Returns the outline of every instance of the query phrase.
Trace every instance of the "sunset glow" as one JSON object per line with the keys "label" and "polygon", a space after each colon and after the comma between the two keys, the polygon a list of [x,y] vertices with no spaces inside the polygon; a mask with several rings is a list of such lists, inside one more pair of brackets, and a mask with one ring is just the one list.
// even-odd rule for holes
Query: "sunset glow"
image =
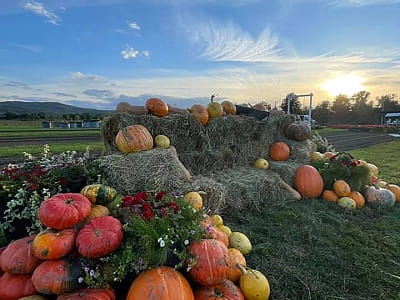
{"label": "sunset glow", "polygon": [[339,76],[335,78],[329,80],[322,84],[322,86],[330,95],[334,97],[340,94],[350,96],[361,91],[366,90],[362,83],[364,79],[358,76],[351,74],[346,74],[348,75]]}

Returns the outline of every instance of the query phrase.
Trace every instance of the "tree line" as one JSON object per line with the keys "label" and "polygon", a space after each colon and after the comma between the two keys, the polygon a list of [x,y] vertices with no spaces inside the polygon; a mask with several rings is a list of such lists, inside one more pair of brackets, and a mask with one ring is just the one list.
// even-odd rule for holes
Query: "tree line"
{"label": "tree line", "polygon": [[34,113],[23,113],[5,112],[2,118],[8,120],[41,120],[52,121],[56,120],[71,121],[77,121],[84,120],[97,119],[101,120],[108,114],[92,114],[88,113],[74,114],[75,113],[57,115],[45,114],[44,112]]}

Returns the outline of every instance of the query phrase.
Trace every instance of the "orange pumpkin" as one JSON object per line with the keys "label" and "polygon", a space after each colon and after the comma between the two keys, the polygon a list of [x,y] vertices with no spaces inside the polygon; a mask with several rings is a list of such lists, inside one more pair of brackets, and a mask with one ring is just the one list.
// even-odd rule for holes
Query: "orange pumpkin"
{"label": "orange pumpkin", "polygon": [[75,244],[75,231],[72,229],[68,229],[58,230],[49,228],[39,233],[34,239],[32,243],[32,249],[33,253],[37,258],[42,259],[57,259],[63,257],[69,253],[73,248]]}
{"label": "orange pumpkin", "polygon": [[209,229],[209,233],[207,237],[212,238],[221,242],[227,247],[229,246],[229,239],[226,233],[222,231],[216,227],[215,226],[211,226]]}
{"label": "orange pumpkin", "polygon": [[202,287],[198,288],[195,292],[195,299],[198,300],[214,300],[212,299],[221,300],[245,300],[245,298],[239,287],[236,286],[232,281],[225,279],[219,284],[213,286],[207,287]]}
{"label": "orange pumpkin", "polygon": [[389,184],[385,187],[389,190],[395,195],[395,198],[397,202],[400,202],[400,187],[397,185],[393,184]]}
{"label": "orange pumpkin", "polygon": [[229,248],[228,251],[228,269],[227,276],[226,278],[234,282],[239,280],[241,273],[240,269],[236,266],[239,264],[245,267],[246,267],[246,260],[243,254],[238,249],[234,248]]}
{"label": "orange pumpkin", "polygon": [[0,300],[13,300],[18,299],[23,297],[38,294],[34,287],[32,283],[31,276],[30,274],[15,274],[5,273],[0,276]]}
{"label": "orange pumpkin", "polygon": [[201,105],[195,104],[189,110],[195,119],[196,119],[203,125],[207,125],[210,117],[207,108]]}
{"label": "orange pumpkin", "polygon": [[352,191],[349,196],[351,198],[355,201],[356,205],[356,208],[360,208],[364,206],[365,204],[365,199],[363,195],[360,192],[356,191]]}
{"label": "orange pumpkin", "polygon": [[335,192],[339,197],[346,197],[350,196],[351,190],[350,186],[349,185],[346,181],[342,180],[336,180],[333,185],[333,189]]}
{"label": "orange pumpkin", "polygon": [[168,116],[169,110],[167,103],[162,100],[158,98],[151,98],[146,101],[145,106],[148,112],[153,115],[160,117]]}
{"label": "orange pumpkin", "polygon": [[116,136],[115,140],[116,148],[123,153],[129,153],[138,151],[149,150],[153,148],[153,138],[147,128],[141,125],[131,125],[119,130]]}
{"label": "orange pumpkin", "polygon": [[277,161],[285,161],[289,159],[290,153],[290,149],[288,145],[286,143],[282,142],[274,142],[270,147],[269,152],[269,156],[272,160]]}
{"label": "orange pumpkin", "polygon": [[176,270],[172,268],[163,266],[144,271],[137,276],[130,287],[126,300],[141,300],[146,299],[169,300],[194,300],[193,292],[188,282],[183,275]]}
{"label": "orange pumpkin", "polygon": [[327,201],[334,202],[336,203],[337,202],[339,198],[337,194],[334,191],[330,190],[324,190],[322,194],[322,198]]}
{"label": "orange pumpkin", "polygon": [[236,113],[236,106],[231,102],[226,100],[221,103],[221,107],[222,106],[224,112],[228,115],[235,115]]}
{"label": "orange pumpkin", "polygon": [[111,288],[83,288],[67,293],[66,293],[57,297],[57,300],[80,300],[78,299],[85,300],[115,300],[116,296],[115,291]]}
{"label": "orange pumpkin", "polygon": [[302,165],[297,168],[295,174],[295,187],[304,198],[316,198],[321,195],[324,185],[323,180],[320,174],[313,166],[309,165]]}

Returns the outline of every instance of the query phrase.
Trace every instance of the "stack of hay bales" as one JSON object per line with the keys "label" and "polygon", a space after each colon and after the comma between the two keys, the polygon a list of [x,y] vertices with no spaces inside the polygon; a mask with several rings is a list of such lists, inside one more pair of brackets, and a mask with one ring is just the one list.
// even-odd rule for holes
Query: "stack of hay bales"
{"label": "stack of hay bales", "polygon": [[[173,114],[160,118],[149,114],[141,115],[125,113],[117,113],[104,120],[102,130],[106,152],[100,160],[102,166],[110,174],[108,183],[124,193],[131,194],[141,191],[153,191],[166,190],[184,193],[191,190],[201,190],[206,192],[205,206],[215,213],[227,208],[244,209],[248,208],[257,209],[274,199],[282,201],[290,200],[290,196],[282,190],[279,184],[283,177],[288,184],[293,185],[295,168],[300,164],[308,163],[312,146],[311,140],[299,142],[287,139],[284,135],[284,128],[294,120],[293,116],[281,115],[260,121],[251,117],[236,115],[227,115],[210,120],[208,125],[203,126],[190,114]],[[168,136],[172,144],[176,149],[180,160],[192,175],[192,180],[188,182],[184,177],[180,167],[169,150],[156,149],[128,154],[119,153],[115,145],[115,137],[119,129],[134,124],[144,125],[154,137],[160,134]],[[253,167],[254,161],[260,157],[268,159],[269,146],[276,141],[284,141],[291,147],[291,156],[288,162],[271,162],[270,170],[260,170]]]}

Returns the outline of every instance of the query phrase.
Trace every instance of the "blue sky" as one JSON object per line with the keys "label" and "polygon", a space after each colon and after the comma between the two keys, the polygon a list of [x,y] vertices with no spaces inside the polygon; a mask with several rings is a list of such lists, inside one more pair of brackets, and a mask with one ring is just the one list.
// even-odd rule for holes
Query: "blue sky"
{"label": "blue sky", "polygon": [[218,94],[217,100],[228,99],[236,103],[267,101],[272,104],[279,104],[288,93],[303,94],[313,92],[316,103],[325,100],[333,100],[338,93],[350,95],[364,89],[371,93],[371,99],[387,94],[400,94],[400,0],[97,0],[60,0],[24,1],[0,0],[0,101],[14,100],[31,101],[54,101],[83,107],[113,109],[118,102],[125,101],[138,105],[143,104],[148,97],[157,96],[176,106],[187,107],[195,103],[204,104],[208,102],[211,94]]}

